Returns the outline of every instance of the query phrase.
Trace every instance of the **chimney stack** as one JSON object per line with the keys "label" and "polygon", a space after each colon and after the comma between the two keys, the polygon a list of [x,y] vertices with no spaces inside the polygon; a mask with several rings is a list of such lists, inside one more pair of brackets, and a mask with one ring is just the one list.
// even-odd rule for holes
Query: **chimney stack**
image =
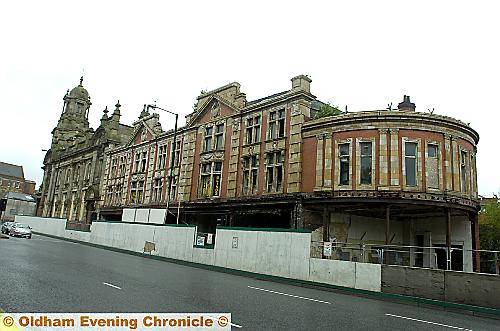
{"label": "chimney stack", "polygon": [[412,111],[414,112],[416,108],[414,102],[413,104],[410,100],[410,96],[404,95],[404,99],[403,102],[399,103],[398,106],[398,110],[401,111]]}
{"label": "chimney stack", "polygon": [[292,83],[292,90],[295,91],[303,91],[309,93],[310,93],[310,84],[312,80],[306,75],[301,75],[294,77],[291,79]]}

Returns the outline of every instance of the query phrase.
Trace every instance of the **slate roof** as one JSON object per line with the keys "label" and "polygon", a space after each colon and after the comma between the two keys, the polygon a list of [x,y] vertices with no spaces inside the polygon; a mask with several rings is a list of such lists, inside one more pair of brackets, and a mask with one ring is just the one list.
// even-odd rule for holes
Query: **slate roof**
{"label": "slate roof", "polygon": [[20,178],[24,180],[24,175],[22,166],[15,165],[7,163],[1,162],[0,163],[0,175]]}
{"label": "slate roof", "polygon": [[36,200],[33,196],[21,193],[13,192],[8,192],[4,195],[3,199],[9,199],[25,201],[30,202],[36,202]]}
{"label": "slate roof", "polygon": [[277,93],[261,98],[247,102],[247,105],[255,104],[265,100],[267,99],[271,99],[277,97],[286,93],[289,92],[288,90],[286,91],[284,91]]}

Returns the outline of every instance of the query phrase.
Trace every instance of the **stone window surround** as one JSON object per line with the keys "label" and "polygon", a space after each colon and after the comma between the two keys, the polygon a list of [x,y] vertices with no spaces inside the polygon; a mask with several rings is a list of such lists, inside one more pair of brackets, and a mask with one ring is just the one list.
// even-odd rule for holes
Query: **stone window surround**
{"label": "stone window surround", "polygon": [[[211,153],[215,151],[220,151],[224,151],[225,147],[226,137],[226,131],[228,127],[226,119],[220,119],[216,121],[212,121],[199,126],[198,129],[198,134],[202,134],[201,145],[201,153]],[[222,135],[222,148],[219,150],[217,150],[213,147],[215,147],[216,129],[217,125],[221,124],[225,125],[224,126],[224,127]],[[213,148],[209,151],[206,150],[205,141],[205,129],[208,127],[212,127],[212,140],[211,144]],[[181,149],[182,151],[182,146]]]}
{"label": "stone window surround", "polygon": [[[444,189],[443,174],[444,176],[443,161],[443,154],[442,156],[443,149],[443,145],[441,142],[429,139],[425,139],[425,154],[426,174],[425,172],[426,180],[426,190],[429,192],[442,192]],[[428,146],[429,144],[437,146],[437,156],[438,186],[437,188],[429,187],[428,178],[429,178],[428,171],[428,158],[429,160],[428,151]]]}
{"label": "stone window surround", "polygon": [[[197,195],[197,199],[209,199],[220,198],[222,194],[222,187],[224,168],[224,158],[213,157],[208,160],[202,160],[199,165],[199,172],[197,189],[198,193]],[[210,196],[207,197],[202,195],[202,174],[203,176],[202,168],[203,164],[211,164],[210,179]],[[219,174],[219,171],[215,172],[215,162],[221,162],[219,195],[215,196],[212,196],[213,186],[212,188],[214,174]]]}
{"label": "stone window surround", "polygon": [[[265,174],[264,176],[265,180],[264,181],[264,185],[262,195],[280,194],[284,192],[285,182],[285,164],[286,150],[284,149],[273,148],[273,149],[264,151],[264,158],[265,156],[264,163]],[[274,169],[281,164],[282,169],[281,188],[278,190],[275,185],[277,177],[273,178],[272,190],[268,192],[267,186],[268,180],[267,176],[268,172],[267,170],[269,166],[267,162],[267,154],[271,154],[269,153],[273,153],[273,161],[272,168]],[[281,163],[276,163],[275,158],[276,153],[281,153]],[[273,170],[273,176],[275,173]]]}
{"label": "stone window surround", "polygon": [[[246,154],[241,157],[242,173],[242,180],[241,187],[242,195],[245,196],[257,195],[258,194],[260,173],[261,158],[260,154]],[[245,191],[243,174],[245,170],[243,166],[244,158],[249,158],[249,160],[250,164],[248,169],[249,171],[249,187],[247,191]],[[248,192],[251,191],[251,173],[253,169],[257,169],[257,179],[256,188],[255,192]],[[255,156],[257,160],[257,165],[256,167],[252,167],[251,163],[251,159],[254,155]]]}
{"label": "stone window surround", "polygon": [[[352,184],[353,182],[352,177],[353,179],[352,163],[353,157],[352,153],[353,145],[353,138],[348,138],[344,139],[335,139],[335,168],[334,172],[335,176],[334,185],[334,190],[352,190],[353,186]],[[343,144],[349,144],[349,185],[340,185],[340,166],[339,145]]]}
{"label": "stone window surround", "polygon": [[[402,181],[401,186],[403,190],[410,191],[422,191],[422,147],[422,139],[418,138],[405,137],[401,137],[401,161]],[[406,174],[405,153],[405,143],[417,143],[416,158],[416,186],[406,186]]]}
{"label": "stone window surround", "polygon": [[[375,190],[376,184],[376,173],[377,169],[376,165],[377,153],[378,146],[376,144],[376,140],[374,136],[369,138],[356,138],[356,185],[357,189],[366,190]],[[361,142],[372,142],[372,152],[371,156],[372,160],[372,173],[371,184],[361,184]],[[352,163],[349,167],[352,168]]]}
{"label": "stone window surround", "polygon": [[[471,193],[470,184],[470,166],[471,162],[470,161],[471,155],[470,151],[462,147],[462,146],[458,144],[458,155],[459,165],[458,169],[459,173],[459,189],[458,191],[463,195],[468,195]],[[462,189],[462,153],[465,153],[465,177],[466,181],[465,186],[465,193]]]}
{"label": "stone window surround", "polygon": [[[261,143],[262,141],[263,118],[263,114],[260,110],[259,112],[255,112],[248,115],[244,117],[244,128],[243,141],[242,146],[244,146]],[[260,117],[259,130],[258,140],[255,139],[255,129],[256,125],[251,126],[253,130],[253,137],[252,141],[248,143],[247,140],[247,120],[250,119],[254,119],[254,122],[256,117]],[[267,137],[267,132],[266,134],[266,139]]]}
{"label": "stone window surround", "polygon": [[[288,110],[285,104],[281,104],[268,109],[267,108],[264,112],[266,115],[266,129],[265,127],[266,132],[265,136],[266,140],[264,141],[272,141],[286,138],[287,136],[287,126]],[[284,110],[284,133],[283,137],[279,137],[279,129],[277,125],[276,128],[277,132],[275,138],[271,138],[270,133],[270,113],[272,112],[276,112],[276,118],[274,121],[278,123],[279,119],[278,115],[280,110]]]}
{"label": "stone window surround", "polygon": [[[148,162],[150,149],[148,145],[140,147],[134,150],[133,153],[132,173],[136,174],[137,173],[146,173],[148,169]],[[136,159],[139,152],[142,156],[142,153],[146,153],[145,159],[146,163],[144,171],[138,171],[137,166]],[[139,165],[140,167],[140,163],[139,161]]]}

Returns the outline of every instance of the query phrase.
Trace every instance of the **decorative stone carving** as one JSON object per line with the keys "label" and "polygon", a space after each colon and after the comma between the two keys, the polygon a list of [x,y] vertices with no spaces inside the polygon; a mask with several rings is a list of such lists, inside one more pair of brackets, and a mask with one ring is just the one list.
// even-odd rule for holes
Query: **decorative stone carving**
{"label": "decorative stone carving", "polygon": [[218,101],[216,99],[211,109],[211,115],[213,119],[219,117],[220,115],[220,106]]}

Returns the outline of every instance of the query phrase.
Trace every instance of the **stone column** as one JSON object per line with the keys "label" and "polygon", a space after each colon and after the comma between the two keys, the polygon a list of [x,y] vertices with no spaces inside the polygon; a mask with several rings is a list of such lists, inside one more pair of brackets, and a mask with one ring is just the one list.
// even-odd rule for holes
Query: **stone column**
{"label": "stone column", "polygon": [[401,162],[399,154],[399,129],[389,129],[391,145],[390,143],[390,150],[391,170],[390,179],[391,177],[390,184],[392,186],[399,186],[400,184],[399,180],[400,176],[400,162]]}
{"label": "stone column", "polygon": [[181,174],[179,180],[179,201],[188,201],[190,197],[190,193],[192,182],[192,175],[194,160],[194,155],[196,146],[197,130],[192,130],[185,135],[183,149],[183,157],[181,165]]}
{"label": "stone column", "polygon": [[323,184],[325,189],[327,189],[331,190],[332,186],[332,136],[329,132],[324,135],[324,142],[325,146],[324,155],[324,163],[325,167],[324,172],[324,177]]}
{"label": "stone column", "polygon": [[457,142],[456,137],[452,137],[451,139],[452,149],[452,160],[453,182],[453,191],[460,191],[460,156],[458,150],[458,146]]}
{"label": "stone column", "polygon": [[378,171],[379,173],[379,185],[383,187],[388,186],[389,173],[388,164],[388,154],[387,137],[388,129],[379,129],[379,167]]}
{"label": "stone column", "polygon": [[300,192],[301,176],[301,156],[302,134],[302,126],[305,120],[304,114],[309,111],[309,103],[300,100],[292,104],[290,116],[290,135],[288,157],[288,169],[287,192],[289,193]]}
{"label": "stone column", "polygon": [[236,197],[237,193],[237,183],[240,152],[240,146],[241,124],[241,118],[237,119],[234,119],[232,123],[232,134],[230,138],[231,140],[229,162],[228,180],[227,189],[227,196],[230,198]]}
{"label": "stone column", "polygon": [[320,190],[322,188],[323,184],[323,154],[324,142],[324,138],[323,134],[316,136],[317,140],[317,144],[316,165],[316,183],[315,188],[316,190]]}
{"label": "stone column", "polygon": [[451,146],[450,142],[452,137],[448,134],[444,134],[444,149],[445,147],[444,156],[444,167],[445,187],[445,191],[451,191],[453,188],[452,167],[452,159]]}

